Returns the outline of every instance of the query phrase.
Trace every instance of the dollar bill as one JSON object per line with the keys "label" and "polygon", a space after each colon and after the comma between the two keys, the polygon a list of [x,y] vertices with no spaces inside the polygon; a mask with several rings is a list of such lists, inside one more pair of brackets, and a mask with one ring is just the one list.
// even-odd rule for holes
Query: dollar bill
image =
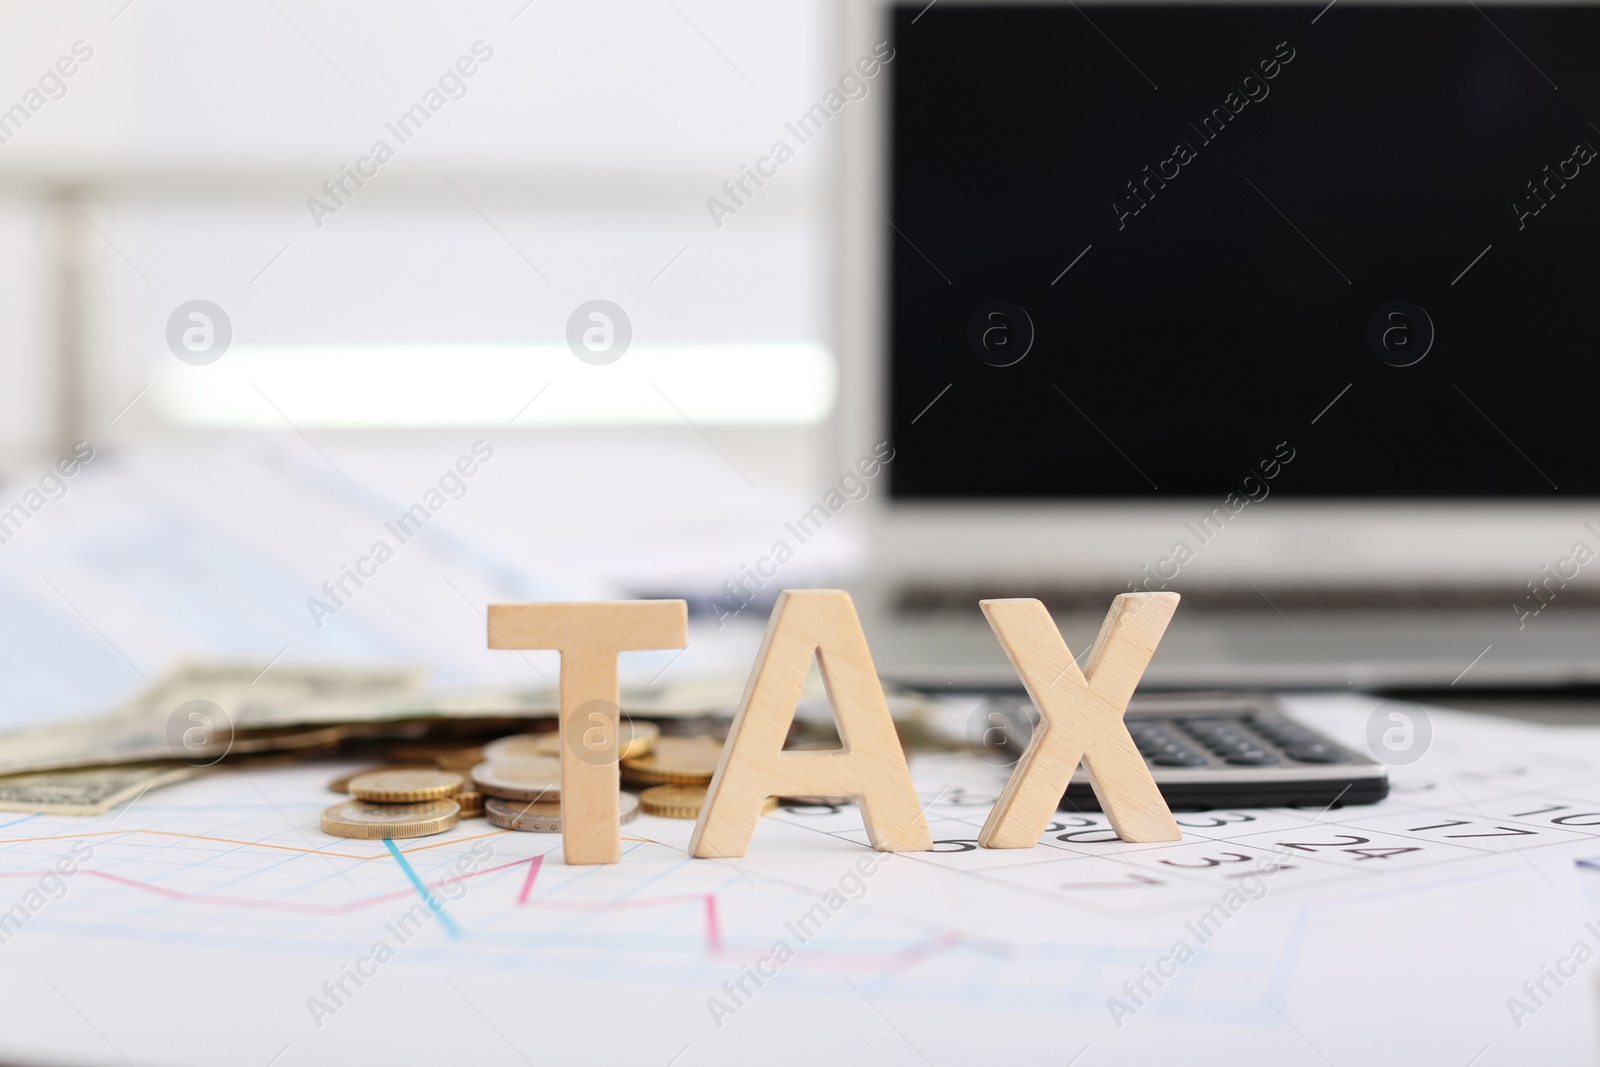
{"label": "dollar bill", "polygon": [[[359,736],[403,736],[413,741],[423,737],[431,720],[486,721],[555,717],[560,704],[557,686],[428,692],[426,671],[402,667],[364,667],[217,662],[188,664],[174,670],[119,707],[103,714],[0,733],[0,775],[175,759],[201,766],[229,756],[305,751]],[[623,686],[620,705],[627,715],[656,719],[731,716],[739,704],[746,680],[736,675],[690,677],[649,686]],[[802,703],[826,701],[819,678],[812,677],[801,694]],[[888,699],[897,719],[903,718],[908,697],[890,690]]]}
{"label": "dollar bill", "polygon": [[235,752],[264,752],[307,747],[340,739],[344,724],[377,721],[394,715],[394,709],[426,686],[426,672],[408,668],[305,667],[218,663],[186,665],[176,669],[121,706],[105,714],[0,733],[0,774],[178,758],[199,764]]}
{"label": "dollar bill", "polygon": [[[699,675],[647,685],[622,684],[619,690],[619,705],[626,714],[655,719],[731,716],[739,705],[746,683],[745,675]],[[422,694],[391,709],[397,713],[459,717],[552,717],[559,713],[559,688],[555,685],[518,688],[491,688]],[[819,674],[808,679],[800,697],[813,700],[825,699],[825,691]]]}
{"label": "dollar bill", "polygon": [[202,773],[196,767],[163,765],[159,766],[120,766],[20,775],[0,778],[0,810],[6,811],[77,816],[99,815],[151,789]]}

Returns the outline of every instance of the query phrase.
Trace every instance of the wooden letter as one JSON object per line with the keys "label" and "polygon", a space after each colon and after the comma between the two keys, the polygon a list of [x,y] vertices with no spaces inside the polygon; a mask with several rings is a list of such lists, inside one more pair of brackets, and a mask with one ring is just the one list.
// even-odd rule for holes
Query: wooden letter
{"label": "wooden letter", "polygon": [[[881,851],[930,850],[932,842],[858,617],[848,593],[837,590],[788,590],[780,593],[690,843],[690,854],[704,859],[743,856],[768,795],[848,795],[857,798],[872,846]],[[817,657],[843,741],[843,750],[819,752],[781,751],[814,653]]]}
{"label": "wooden letter", "polygon": [[[544,603],[490,605],[488,611],[489,648],[555,650],[560,652],[561,807],[564,860],[570,864],[616,863],[620,858],[618,803],[620,788],[616,754],[619,690],[616,655],[622,651],[676,649],[686,645],[687,604],[682,600]],[[579,740],[598,725],[610,739],[610,757],[586,758],[590,749]]]}
{"label": "wooden letter", "polygon": [[1122,720],[1126,707],[1177,606],[1180,597],[1174,593],[1119,594],[1108,612],[1082,673],[1043,604],[1035,599],[984,600],[979,603],[1039,712],[1042,719],[980,833],[979,844],[992,848],[1026,848],[1035,845],[1051,819],[1080,761],[1085,763],[1095,792],[1117,835],[1125,841],[1178,841],[1182,835]]}

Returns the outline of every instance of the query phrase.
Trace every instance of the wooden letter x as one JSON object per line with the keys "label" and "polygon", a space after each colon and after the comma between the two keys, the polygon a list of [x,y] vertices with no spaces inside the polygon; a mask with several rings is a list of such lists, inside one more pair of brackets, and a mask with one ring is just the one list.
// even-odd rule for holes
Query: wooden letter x
{"label": "wooden letter x", "polygon": [[[687,604],[682,600],[506,604],[488,606],[489,648],[560,651],[561,809],[564,859],[567,864],[616,863],[621,859],[618,802],[620,790],[617,744],[619,699],[617,654],[622,651],[684,648],[686,641]],[[610,740],[610,754],[578,751],[578,739],[599,725]]]}
{"label": "wooden letter x", "polygon": [[1126,707],[1180,600],[1176,593],[1133,593],[1117,595],[1081,672],[1044,605],[1036,599],[983,600],[980,605],[1039,712],[1040,723],[980,833],[979,844],[992,848],[1023,848],[1035,845],[1055,812],[1080,760],[1086,765],[1093,789],[1119,838],[1128,841],[1180,840],[1181,833],[1122,720]]}
{"label": "wooden letter x", "polygon": [[[692,856],[718,858],[744,856],[767,796],[846,795],[858,798],[867,834],[877,851],[930,850],[932,841],[859,620],[849,595],[840,590],[786,590],[780,594],[688,848]],[[814,654],[818,661],[844,744],[842,750],[802,752],[781,751]]]}

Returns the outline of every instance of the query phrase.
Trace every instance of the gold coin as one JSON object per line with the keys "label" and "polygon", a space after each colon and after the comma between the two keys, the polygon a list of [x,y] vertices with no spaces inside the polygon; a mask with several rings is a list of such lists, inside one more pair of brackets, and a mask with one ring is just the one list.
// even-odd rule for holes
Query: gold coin
{"label": "gold coin", "polygon": [[[500,739],[484,747],[485,760],[520,759],[535,756],[561,756],[561,743],[559,731],[545,733],[518,735]],[[656,747],[660,734],[659,727],[652,723],[625,720],[619,724],[618,735],[619,759],[630,759],[649,754]]]}
{"label": "gold coin", "polygon": [[378,803],[407,803],[446,798],[460,792],[465,781],[459,773],[434,769],[403,769],[379,771],[355,776],[348,783],[348,792],[357,799]]}
{"label": "gold coin", "polygon": [[561,765],[559,758],[547,756],[538,756],[505,761],[486,761],[473,769],[472,778],[479,791],[489,796],[515,800],[556,802],[560,799]]}
{"label": "gold coin", "polygon": [[[681,784],[659,785],[645,790],[640,795],[640,804],[644,813],[668,818],[693,820],[699,817],[707,792],[707,787]],[[772,796],[765,799],[761,812],[764,816],[779,807],[778,797]]]}
{"label": "gold coin", "polygon": [[[561,806],[559,802],[528,802],[491,798],[485,802],[485,812],[490,822],[503,828],[526,832],[560,833],[562,829]],[[625,824],[634,820],[640,812],[640,802],[633,794],[619,793],[619,823]]]}
{"label": "gold coin", "polygon": [[396,762],[415,762],[435,766],[441,770],[467,772],[484,758],[482,746],[455,744],[419,742],[393,745],[388,752]]}
{"label": "gold coin", "polygon": [[490,742],[483,747],[483,762],[499,762],[559,754],[559,732],[554,731],[547,733],[513,735]]}
{"label": "gold coin", "polygon": [[323,831],[334,836],[363,839],[393,839],[418,837],[439,833],[454,827],[459,821],[460,806],[453,800],[438,800],[401,804],[379,804],[354,800],[338,803],[324,810],[321,821]]}
{"label": "gold coin", "polygon": [[652,753],[659,742],[660,728],[653,723],[636,721],[624,721],[619,732],[619,759],[637,758]]}
{"label": "gold coin", "polygon": [[483,816],[485,798],[482,794],[474,790],[466,790],[452,797],[460,807],[460,818],[474,818]]}
{"label": "gold coin", "polygon": [[363,768],[343,775],[330,782],[327,788],[331,791],[342,793],[349,793],[349,782],[359,776],[372,773],[401,770],[410,770],[424,768],[426,764],[410,763],[397,763]]}
{"label": "gold coin", "polygon": [[713,776],[722,748],[722,742],[710,737],[660,737],[653,752],[644,756],[623,761],[622,774],[627,781],[640,783],[708,784]]}

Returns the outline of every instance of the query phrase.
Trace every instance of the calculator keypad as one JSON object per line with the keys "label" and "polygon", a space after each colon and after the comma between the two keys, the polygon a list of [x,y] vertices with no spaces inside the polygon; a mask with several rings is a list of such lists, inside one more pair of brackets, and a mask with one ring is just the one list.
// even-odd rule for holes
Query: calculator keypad
{"label": "calculator keypad", "polygon": [[1240,720],[1219,718],[1192,718],[1179,720],[1183,727],[1216,755],[1229,764],[1241,766],[1270,766],[1281,762],[1279,756],[1266,745],[1255,734],[1244,729]]}
{"label": "calculator keypad", "polygon": [[1164,720],[1144,719],[1128,719],[1127,724],[1129,732],[1141,754],[1156,766],[1181,767],[1205,766],[1208,759],[1176,731],[1168,727]]}
{"label": "calculator keypad", "polygon": [[[1289,716],[1269,693],[1220,693],[1136,694],[1124,716],[1124,723],[1155,784],[1172,810],[1296,807],[1320,808],[1377,802],[1388,795],[1387,767]],[[1059,803],[1063,810],[1088,811],[1100,809],[1092,767],[1079,768]]]}
{"label": "calculator keypad", "polygon": [[1321,735],[1285,717],[1260,715],[1238,716],[1129,717],[1126,721],[1129,732],[1142,756],[1157,767],[1201,767],[1210,763],[1206,750],[1226,764],[1242,767],[1266,767],[1294,763],[1330,765],[1351,762],[1351,754]]}
{"label": "calculator keypad", "polygon": [[1254,731],[1280,747],[1292,759],[1302,763],[1337,764],[1351,762],[1351,753],[1312,730],[1287,718],[1256,715],[1247,720]]}

